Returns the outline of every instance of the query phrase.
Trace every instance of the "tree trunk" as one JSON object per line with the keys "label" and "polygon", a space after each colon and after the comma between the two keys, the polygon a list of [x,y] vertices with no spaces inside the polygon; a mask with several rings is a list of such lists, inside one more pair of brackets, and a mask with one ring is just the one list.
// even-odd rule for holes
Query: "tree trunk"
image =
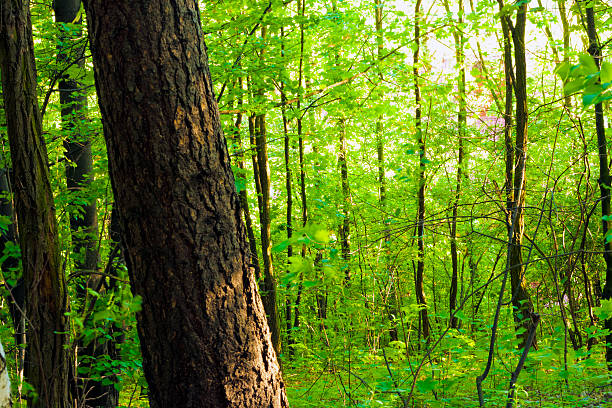
{"label": "tree trunk", "polygon": [[[610,226],[609,220],[611,207],[610,189],[612,182],[608,161],[607,148],[607,143],[605,131],[605,123],[602,102],[597,102],[594,107],[595,119],[595,127],[597,138],[600,176],[598,180],[600,188],[601,200],[602,222],[604,245],[604,251],[603,253],[606,267],[605,274],[605,282],[601,298],[607,300],[612,299],[612,243],[606,239],[606,235]],[[587,33],[589,41],[589,46],[588,51],[599,68],[602,57],[595,24],[595,17],[592,3],[583,2],[588,5],[585,11],[586,16]],[[604,328],[609,331],[606,337],[606,350],[605,355],[608,369],[612,371],[612,318],[609,318],[604,321]]]}
{"label": "tree trunk", "polygon": [[[255,117],[254,128],[255,144],[257,156],[258,171],[255,176],[259,178],[260,191],[259,210],[261,234],[261,242],[264,278],[261,295],[271,334],[272,343],[277,355],[280,355],[281,348],[280,325],[278,313],[276,283],[274,275],[271,248],[270,189],[270,172],[268,160],[266,121],[266,114],[260,111]],[[257,102],[263,102],[264,91],[260,84],[256,84],[254,94]],[[266,28],[262,26],[261,33],[263,39],[266,35]],[[258,57],[263,60],[263,54]]]}
{"label": "tree trunk", "polygon": [[[451,236],[450,248],[451,252],[452,271],[449,300],[449,311],[451,315],[456,309],[458,289],[458,271],[457,230],[457,223],[459,200],[461,193],[463,175],[464,157],[464,140],[466,136],[467,120],[466,89],[465,77],[466,79],[464,46],[465,42],[463,31],[463,17],[464,13],[463,0],[459,0],[458,5],[458,14],[457,21],[453,29],[453,35],[455,43],[455,50],[456,64],[459,70],[457,79],[459,108],[457,115],[458,147],[457,152],[458,156],[455,194],[452,201]],[[459,328],[459,323],[457,317],[451,317],[450,323],[452,328]],[[451,12],[448,0],[445,0],[444,3],[447,13]]]}
{"label": "tree trunk", "polygon": [[[527,144],[527,123],[528,118],[525,49],[524,44],[526,17],[526,4],[522,4],[518,11],[514,26],[508,16],[502,15],[501,22],[504,35],[504,60],[506,84],[505,131],[506,157],[506,176],[505,187],[507,199],[508,261],[511,284],[513,312],[516,328],[524,328],[523,332],[517,336],[520,338],[519,348],[524,348],[535,321],[535,311],[525,281],[525,269],[521,249],[525,226],[524,220]],[[515,125],[516,135],[514,145],[511,140],[512,90],[516,99]],[[537,336],[530,345],[537,349]],[[512,46],[514,46],[514,71],[512,61]]]}
{"label": "tree trunk", "polygon": [[29,397],[28,406],[34,408],[62,408],[68,406],[68,354],[65,348],[67,341],[68,323],[65,315],[67,303],[65,280],[61,263],[53,198],[49,178],[48,159],[43,137],[41,119],[37,101],[36,76],[29,6],[29,2],[21,0],[8,0],[0,9],[0,63],[7,125],[14,176],[13,187],[15,208],[17,215],[25,292],[27,297],[26,318],[28,325],[28,343],[26,356],[25,377],[38,393],[38,398]]}
{"label": "tree trunk", "polygon": [[284,387],[255,279],[249,267],[249,254],[226,143],[221,132],[218,108],[214,99],[197,2],[190,0],[135,0],[128,3],[87,0],[85,4],[99,100],[109,158],[109,169],[126,252],[126,258],[133,294],[142,298],[142,310],[137,314],[138,330],[142,351],[144,372],[149,385],[151,408],[193,407],[288,407]]}
{"label": "tree trunk", "polygon": [[415,288],[417,303],[420,307],[419,315],[421,331],[425,340],[429,341],[430,337],[430,325],[428,316],[427,305],[423,284],[424,276],[424,258],[425,254],[424,243],[425,196],[426,180],[425,174],[426,166],[426,147],[422,128],[421,109],[421,96],[420,91],[418,65],[419,61],[420,39],[421,0],[417,0],[415,7],[415,29],[414,33],[415,43],[415,47],[413,55],[413,60],[414,66],[413,70],[415,87],[415,100],[416,106],[415,117],[416,137],[419,151],[418,206],[417,236],[418,252],[418,258],[415,279]]}
{"label": "tree trunk", "polygon": [[[242,123],[242,113],[238,112],[234,125],[234,131],[229,135],[233,139],[238,151],[237,160],[237,164],[240,171],[240,177],[245,180],[245,187],[239,191],[239,199],[245,222],[250,252],[251,266],[254,270],[256,278],[260,276],[260,270],[259,259],[257,249],[257,244],[253,228],[248,201],[248,195],[246,187],[246,168],[244,158],[244,149],[240,130]],[[242,93],[238,101],[239,112],[243,104]],[[239,86],[242,92],[243,80],[239,77]]]}
{"label": "tree trunk", "polygon": [[[395,320],[398,316],[397,305],[397,287],[396,282],[399,282],[399,278],[396,274],[397,268],[393,267],[390,261],[389,244],[390,239],[389,218],[387,207],[385,166],[385,143],[383,123],[384,115],[380,114],[377,119],[376,124],[376,144],[378,169],[379,201],[380,207],[383,217],[383,229],[384,229],[382,246],[384,255],[384,265],[385,271],[389,284],[387,307],[390,323],[389,334],[391,341],[398,341],[398,334]],[[382,61],[384,50],[383,19],[383,11],[384,5],[382,0],[375,0],[375,23],[377,43],[377,58]],[[379,78],[383,81],[382,71]]]}
{"label": "tree trunk", "polygon": [[351,200],[348,176],[347,152],[346,133],[346,118],[341,118],[338,122],[339,141],[338,160],[340,171],[342,198],[342,202],[341,206],[342,212],[342,219],[339,230],[339,237],[343,262],[341,270],[344,272],[344,283],[346,286],[350,285],[351,276],[350,259],[351,255],[350,242],[350,230]]}
{"label": "tree trunk", "polygon": [[[94,288],[102,282],[100,275],[91,275],[98,270],[99,255],[97,250],[98,240],[97,207],[96,202],[86,195],[91,183],[90,175],[93,169],[93,161],[90,137],[82,130],[87,129],[83,124],[85,120],[87,97],[82,84],[70,75],[71,70],[66,70],[59,82],[59,92],[61,107],[62,128],[67,136],[64,142],[66,165],[66,180],[71,199],[70,216],[69,220],[72,238],[72,249],[76,279],[76,291],[79,301],[77,307],[79,311],[85,310],[90,302],[88,288]],[[82,23],[79,14],[81,0],[55,0],[53,4],[56,23],[59,23],[58,54],[57,58],[60,66],[83,65],[84,50],[85,44],[82,40],[81,30],[73,27]],[[77,375],[74,371],[70,380],[77,388],[74,397],[87,406],[114,408],[118,402],[119,392],[112,384],[102,385],[100,381],[76,379]],[[90,356],[94,358],[108,354],[109,348],[114,348],[114,342],[104,338],[91,341],[86,345],[80,338],[77,350],[77,356]],[[77,365],[80,369],[91,367],[90,363],[80,360]],[[92,324],[88,316],[84,316],[88,325]],[[74,24],[66,30],[64,24]],[[82,46],[76,46],[78,41],[82,41]]]}

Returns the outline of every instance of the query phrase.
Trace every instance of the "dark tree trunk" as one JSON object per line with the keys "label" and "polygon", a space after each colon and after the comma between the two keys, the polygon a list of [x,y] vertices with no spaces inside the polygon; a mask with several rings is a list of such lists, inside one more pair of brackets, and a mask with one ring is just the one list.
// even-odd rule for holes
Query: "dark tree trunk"
{"label": "dark tree trunk", "polygon": [[[101,277],[92,273],[97,271],[99,256],[97,248],[98,240],[97,207],[95,200],[88,199],[86,194],[91,182],[90,175],[93,169],[93,161],[90,138],[83,130],[88,128],[83,126],[86,115],[86,94],[81,83],[70,75],[71,70],[66,70],[59,82],[59,92],[61,107],[62,128],[67,136],[64,142],[66,165],[66,177],[67,187],[71,195],[70,222],[76,286],[76,292],[78,297],[77,310],[83,312],[89,303],[93,302],[87,289],[97,287],[101,282]],[[56,23],[59,23],[58,62],[62,68],[72,65],[82,66],[85,46],[80,28],[75,30],[75,25],[80,26],[81,20],[78,16],[81,0],[55,0],[53,4]],[[74,396],[80,405],[113,408],[118,404],[118,391],[112,384],[102,385],[100,381],[77,379],[75,370],[71,370],[71,383],[77,387]],[[95,339],[86,345],[79,339],[76,355],[96,357],[107,354],[114,346],[111,341]],[[82,359],[77,363],[80,368],[90,367],[91,364]],[[92,325],[88,316],[84,316],[88,325]],[[67,29],[65,24],[72,24]],[[88,204],[76,204],[84,202]]]}
{"label": "dark tree trunk", "polygon": [[[526,188],[527,128],[528,118],[525,47],[524,42],[526,18],[526,6],[524,3],[518,10],[515,25],[506,14],[501,17],[501,21],[504,38],[504,59],[506,86],[505,125],[506,165],[505,187],[507,199],[508,263],[511,282],[513,312],[516,327],[526,329],[518,335],[520,339],[519,348],[525,347],[530,333],[536,319],[534,307],[527,289],[525,278],[525,268],[521,249],[525,226],[524,219],[524,212]],[[514,144],[511,139],[511,126],[513,89],[516,100],[515,125],[516,134]],[[537,349],[537,336],[530,345]],[[512,62],[512,46],[514,46],[514,70]],[[500,0],[500,7],[504,7]]]}
{"label": "dark tree trunk", "polygon": [[350,285],[351,277],[350,258],[351,254],[350,243],[350,230],[351,202],[350,189],[348,177],[347,150],[346,133],[346,119],[342,118],[338,122],[339,141],[338,162],[340,173],[342,197],[342,202],[341,206],[342,212],[342,220],[339,229],[339,237],[343,262],[342,269],[344,273],[344,283],[346,286]]}
{"label": "dark tree trunk", "polygon": [[214,98],[197,3],[192,0],[140,0],[110,3],[103,0],[89,0],[85,2],[98,94],[109,158],[109,169],[122,232],[133,294],[142,297],[142,310],[137,315],[145,375],[149,385],[151,408],[193,407],[288,407],[283,383],[255,279],[249,267],[249,253],[225,140],[221,132],[218,108]]}
{"label": "dark tree trunk", "polygon": [[[71,193],[78,196],[86,191],[91,182],[89,176],[93,169],[91,142],[87,134],[83,133],[83,128],[82,124],[85,118],[86,104],[86,96],[81,83],[70,75],[70,69],[59,80],[59,91],[61,106],[62,129],[68,135],[64,142],[65,156],[67,160],[66,171],[67,187]],[[72,234],[75,271],[85,276],[96,270],[98,262],[97,243],[97,215],[96,202],[92,202],[71,209],[70,224]],[[74,43],[82,41],[80,31],[73,29],[66,29],[60,24],[60,34],[59,43],[65,45],[58,48],[58,61],[62,67],[77,64],[82,66],[81,58],[83,58],[85,44],[78,46]],[[55,0],[53,4],[57,23],[74,24],[80,24],[80,20],[76,21],[80,5],[80,0]]]}
{"label": "dark tree trunk", "polygon": [[415,98],[416,108],[415,115],[416,139],[418,145],[420,158],[419,163],[418,206],[418,225],[417,230],[418,258],[415,279],[415,287],[417,303],[420,307],[419,315],[421,330],[424,338],[429,342],[430,334],[430,325],[428,316],[427,305],[424,289],[424,258],[425,254],[424,241],[425,201],[425,197],[426,179],[425,175],[426,165],[426,148],[422,126],[421,99],[418,68],[419,59],[420,43],[421,0],[417,0],[415,7],[415,30],[414,35],[416,46],[413,55],[414,66],[413,70],[415,86]]}
{"label": "dark tree trunk", "polygon": [[25,369],[25,377],[38,393],[38,399],[29,398],[28,405],[33,408],[62,408],[68,406],[68,354],[65,348],[67,341],[68,323],[65,316],[67,301],[64,276],[61,264],[53,198],[49,178],[47,151],[42,136],[42,123],[37,101],[36,76],[29,6],[29,2],[21,0],[4,1],[0,9],[0,62],[5,110],[14,176],[13,188],[15,208],[17,215],[26,298],[26,316],[28,324],[28,342]]}
{"label": "dark tree trunk", "polygon": [[[246,186],[246,170],[244,158],[244,148],[242,143],[241,128],[243,116],[241,112],[239,112],[234,123],[234,129],[230,136],[233,140],[238,151],[237,162],[238,167],[240,170],[240,175],[245,181],[245,188],[240,190],[239,195],[240,204],[244,217],[248,240],[250,251],[251,266],[254,270],[256,278],[260,276],[260,268],[257,248],[257,244],[253,228],[248,201],[248,196]],[[239,111],[243,104],[242,93],[238,102]],[[239,86],[242,91],[243,78],[239,78]]]}
{"label": "dark tree trunk", "polygon": [[[612,184],[608,160],[606,134],[605,133],[605,123],[602,102],[597,102],[594,107],[595,119],[595,127],[597,138],[600,176],[598,182],[600,187],[602,219],[602,230],[604,234],[604,258],[606,267],[605,272],[605,282],[601,298],[605,300],[612,300],[612,242],[609,242],[606,238],[610,224],[608,217],[610,216],[611,206],[610,188]],[[585,10],[585,14],[589,44],[588,51],[595,61],[599,68],[602,56],[595,24],[595,16],[592,3],[584,2],[589,5]],[[609,331],[606,337],[606,351],[605,355],[608,368],[612,371],[612,318],[609,318],[604,321],[604,328]]]}
{"label": "dark tree trunk", "polygon": [[[258,194],[261,245],[263,266],[263,284],[261,288],[261,296],[266,314],[271,334],[272,343],[277,354],[280,355],[281,346],[280,329],[277,300],[276,281],[274,276],[271,247],[270,190],[270,170],[268,160],[268,154],[266,120],[266,112],[258,112],[253,118],[252,134],[254,137],[256,157],[253,162],[254,166],[254,172]],[[251,84],[254,88],[253,94],[256,102],[264,103],[264,88],[259,79],[254,79]],[[261,36],[265,39],[267,30],[265,26],[261,28]],[[263,49],[258,59],[263,60]]]}
{"label": "dark tree trunk", "polygon": [[[456,188],[452,203],[451,236],[450,248],[451,252],[452,271],[449,300],[449,311],[451,314],[455,311],[457,303],[458,287],[458,283],[459,279],[458,275],[459,263],[457,247],[457,225],[459,201],[461,194],[464,167],[464,140],[466,136],[467,120],[466,87],[465,80],[466,76],[464,59],[465,60],[464,48],[465,40],[463,32],[463,17],[464,13],[463,0],[459,0],[458,7],[458,17],[453,30],[453,35],[455,43],[455,50],[456,64],[459,69],[459,73],[457,78],[459,107],[457,117],[458,145],[457,153],[458,155],[456,184]],[[455,317],[451,317],[450,323],[453,328],[459,328],[459,320]],[[450,13],[450,6],[447,0],[444,3],[447,13]]]}
{"label": "dark tree trunk", "polygon": [[[286,102],[285,85],[283,81],[281,84],[281,111],[283,127],[284,143],[285,184],[287,198],[286,213],[286,225],[287,239],[290,240],[293,235],[293,208],[291,158],[291,143],[289,132],[289,121],[286,110]],[[287,339],[287,344],[290,346],[294,343],[292,335],[292,303],[290,294],[291,282],[288,282],[286,286],[285,303],[285,323]],[[285,59],[285,35],[284,28],[281,26],[281,58]],[[287,250],[287,265],[289,265],[293,254],[293,245],[288,245]],[[299,98],[297,111],[299,112]],[[288,352],[292,353],[291,347]]]}

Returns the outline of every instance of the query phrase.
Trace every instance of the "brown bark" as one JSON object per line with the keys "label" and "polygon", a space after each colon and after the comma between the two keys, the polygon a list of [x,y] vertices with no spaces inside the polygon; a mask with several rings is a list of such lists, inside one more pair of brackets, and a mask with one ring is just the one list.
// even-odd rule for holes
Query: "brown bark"
{"label": "brown bark", "polygon": [[136,315],[145,375],[149,385],[149,400],[152,408],[189,407],[287,407],[288,403],[254,276],[249,267],[249,254],[226,144],[222,134],[208,66],[197,3],[192,0],[140,0],[110,3],[103,0],[89,0],[85,2],[98,94],[109,158],[109,169],[121,227],[132,291],[142,298],[142,310]]}
{"label": "brown bark", "polygon": [[65,315],[67,303],[65,280],[61,264],[53,198],[49,178],[47,151],[42,136],[42,127],[36,92],[36,76],[29,6],[29,2],[21,0],[8,0],[0,8],[0,62],[5,110],[14,176],[13,181],[14,202],[17,215],[25,292],[27,297],[26,314],[28,325],[28,343],[26,356],[25,377],[38,393],[38,398],[29,397],[28,406],[36,408],[62,408],[68,406],[68,355],[65,347],[67,340],[68,323]]}

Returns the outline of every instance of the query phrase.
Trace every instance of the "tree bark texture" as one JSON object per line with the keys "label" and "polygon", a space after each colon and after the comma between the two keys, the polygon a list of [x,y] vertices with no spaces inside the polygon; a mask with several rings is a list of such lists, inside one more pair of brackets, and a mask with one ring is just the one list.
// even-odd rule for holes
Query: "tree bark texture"
{"label": "tree bark texture", "polygon": [[133,294],[142,298],[142,309],[137,315],[145,375],[149,385],[151,408],[192,407],[288,407],[283,383],[255,279],[249,265],[249,254],[226,143],[221,132],[218,108],[214,98],[197,3],[193,0],[145,0],[109,2],[102,0],[87,0],[85,4],[99,100],[109,158],[109,169],[126,252],[126,258]]}
{"label": "tree bark texture", "polygon": [[25,377],[38,393],[38,398],[29,397],[28,406],[35,408],[62,408],[67,406],[68,378],[68,354],[64,347],[67,341],[68,322],[65,316],[67,301],[65,282],[59,251],[58,237],[53,198],[49,178],[47,151],[42,136],[42,126],[36,91],[36,76],[29,6],[29,2],[21,0],[4,1],[0,9],[0,62],[6,117],[13,169],[13,187],[15,208],[17,215],[26,299],[26,315],[28,323],[28,343],[26,356]]}

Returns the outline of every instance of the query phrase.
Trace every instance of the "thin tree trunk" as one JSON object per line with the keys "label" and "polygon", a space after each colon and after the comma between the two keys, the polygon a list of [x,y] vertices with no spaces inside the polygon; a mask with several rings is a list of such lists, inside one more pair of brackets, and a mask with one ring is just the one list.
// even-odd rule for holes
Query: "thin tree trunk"
{"label": "thin tree trunk", "polygon": [[[98,229],[96,200],[91,200],[85,204],[77,204],[88,200],[84,196],[91,184],[90,176],[93,169],[93,161],[90,138],[83,130],[88,129],[83,124],[86,114],[86,94],[81,83],[70,75],[71,70],[67,70],[62,76],[59,82],[59,92],[61,107],[62,130],[68,135],[64,141],[66,164],[65,168],[67,186],[72,198],[70,216],[69,220],[72,238],[72,250],[74,262],[74,271],[77,276],[76,292],[82,312],[91,301],[88,289],[101,286],[101,276],[91,274],[98,270]],[[81,4],[81,0],[55,0],[53,4],[56,22],[59,26],[59,43],[57,60],[59,64],[83,66],[84,45],[80,28],[75,30],[75,25],[80,26],[81,20],[78,14]],[[99,381],[89,379],[85,380],[78,378],[76,370],[71,370],[71,384],[75,387],[74,396],[77,400],[92,406],[113,408],[118,404],[119,393],[113,384],[104,385]],[[107,354],[109,350],[115,348],[114,341],[101,338],[84,344],[80,339],[77,349],[77,356],[90,356],[94,359]],[[88,368],[91,364],[81,359],[75,367]],[[84,316],[89,325],[92,324],[88,316]],[[78,41],[82,41],[82,47],[75,46]],[[72,24],[67,29],[65,24]]]}
{"label": "thin tree trunk", "polygon": [[[398,316],[397,305],[398,299],[396,282],[400,278],[396,276],[397,268],[393,268],[390,261],[389,244],[390,239],[389,218],[387,207],[385,167],[385,157],[384,153],[385,143],[383,124],[384,117],[382,114],[378,116],[376,123],[376,142],[378,173],[379,195],[379,202],[381,211],[383,215],[383,241],[382,245],[385,261],[384,260],[385,270],[389,284],[387,307],[391,326],[389,330],[390,341],[398,341],[398,335],[395,320]],[[375,24],[377,36],[377,56],[380,62],[384,55],[383,14],[384,5],[382,0],[375,0]],[[383,79],[382,72],[379,79]]]}
{"label": "thin tree trunk", "polygon": [[[293,235],[293,206],[292,185],[291,156],[291,146],[288,126],[289,122],[287,117],[286,106],[285,84],[281,81],[281,113],[283,126],[284,144],[285,185],[287,198],[286,213],[286,227],[287,239],[290,240]],[[286,284],[285,305],[285,325],[287,333],[287,342],[289,346],[294,344],[292,333],[293,320],[292,319],[292,304],[290,290],[292,286],[291,281]],[[284,27],[281,27],[281,57],[283,61],[285,57],[285,36]],[[287,248],[287,265],[291,264],[291,258],[293,255],[293,245],[289,244]],[[289,352],[292,353],[292,348],[289,347]],[[298,10],[300,5],[298,2]]]}
{"label": "thin tree trunk", "polygon": [[[601,197],[602,226],[604,245],[604,258],[606,267],[605,272],[605,282],[602,294],[602,300],[608,300],[612,299],[612,242],[606,239],[606,235],[610,226],[609,220],[611,207],[610,188],[612,185],[608,160],[607,147],[607,142],[605,132],[605,122],[602,102],[597,102],[594,107],[595,119],[595,128],[597,137],[600,175],[598,182],[600,187]],[[593,7],[593,2],[581,2],[587,5],[585,12],[586,25],[589,44],[588,52],[594,59],[598,67],[600,67],[602,56],[595,24],[595,17]],[[612,318],[609,318],[604,321],[604,328],[609,331],[606,337],[606,350],[605,355],[608,369],[612,371]]]}
{"label": "thin tree trunk", "polygon": [[420,91],[418,65],[419,63],[420,39],[421,5],[421,0],[417,0],[415,7],[415,28],[414,32],[415,46],[413,56],[413,66],[415,101],[416,105],[415,116],[416,139],[419,151],[419,156],[418,201],[417,234],[418,256],[417,267],[415,277],[415,288],[417,303],[420,308],[419,313],[420,325],[421,331],[425,340],[429,342],[430,336],[430,327],[423,281],[424,281],[425,254],[424,241],[425,203],[426,175],[425,177],[426,165],[426,148],[422,126],[421,109],[422,104]]}
{"label": "thin tree trunk", "polygon": [[[518,11],[515,25],[508,16],[502,15],[501,22],[504,35],[504,61],[506,76],[506,108],[505,112],[506,174],[507,214],[509,270],[511,279],[512,301],[515,324],[517,329],[524,328],[523,332],[517,335],[520,339],[519,348],[524,348],[535,321],[535,311],[525,281],[525,269],[521,249],[525,226],[524,220],[527,144],[527,127],[528,121],[525,46],[524,42],[526,18],[526,4],[522,4]],[[512,114],[512,89],[516,98],[515,127],[516,135],[514,145],[511,140],[510,118]],[[537,349],[537,335],[530,344]],[[514,50],[514,71],[512,61],[512,46]],[[503,6],[500,0],[498,5]]]}
{"label": "thin tree trunk", "polygon": [[[457,222],[459,201],[462,187],[464,160],[464,140],[466,136],[467,118],[466,91],[465,77],[466,79],[464,48],[465,41],[463,31],[463,19],[464,11],[463,0],[459,0],[458,5],[458,15],[457,20],[453,29],[453,35],[455,43],[455,53],[456,63],[459,73],[457,78],[459,107],[457,116],[458,148],[457,152],[458,156],[455,194],[452,200],[451,237],[450,248],[451,252],[452,270],[449,300],[449,309],[451,316],[456,309],[458,289],[458,270],[459,266],[457,246]],[[457,318],[453,316],[450,321],[451,327],[458,328],[459,323]],[[445,0],[444,3],[447,13],[451,12],[448,0]]]}
{"label": "thin tree trunk", "polygon": [[239,202],[211,82],[197,2],[192,0],[134,0],[128,3],[87,0],[85,4],[100,107],[109,157],[109,169],[121,227],[132,291],[142,299],[142,310],[136,315],[151,408],[250,407],[288,407],[284,387],[255,279],[249,265],[249,256]]}
{"label": "thin tree trunk", "polygon": [[[263,266],[263,275],[264,279],[261,294],[271,333],[272,343],[277,355],[280,355],[281,348],[280,325],[278,313],[276,285],[273,269],[270,235],[271,231],[270,208],[270,172],[268,160],[268,156],[266,126],[266,114],[260,112],[255,117],[254,129],[256,146],[258,169],[259,183],[261,190],[261,197],[259,211],[260,216],[261,242]],[[255,95],[261,102],[264,96],[263,89],[256,89]],[[266,27],[264,26],[261,31],[262,38],[266,38]],[[258,57],[262,60],[262,54]]]}
{"label": "thin tree trunk", "polygon": [[342,203],[341,207],[342,215],[342,219],[339,230],[339,234],[342,258],[344,263],[342,267],[344,274],[344,283],[346,286],[350,285],[351,275],[350,259],[351,255],[350,242],[350,227],[351,205],[350,188],[348,178],[347,150],[346,135],[346,119],[342,118],[338,121],[339,144],[338,157],[338,162],[340,170],[342,197]]}
{"label": "thin tree trunk", "polygon": [[238,101],[239,113],[237,113],[233,132],[229,133],[237,148],[238,153],[237,158],[237,164],[240,171],[240,176],[245,180],[245,187],[240,190],[238,194],[242,211],[244,218],[250,251],[251,266],[254,270],[257,279],[261,274],[256,240],[253,227],[248,200],[248,194],[246,186],[246,169],[244,155],[244,148],[241,133],[242,117],[241,108],[243,104],[243,98],[242,94],[243,80],[241,76],[238,81],[241,92]]}
{"label": "thin tree trunk", "polygon": [[68,354],[66,349],[68,328],[66,286],[60,258],[58,234],[53,197],[49,179],[48,158],[42,134],[42,121],[37,101],[36,76],[29,2],[21,0],[8,0],[0,8],[0,62],[5,110],[14,176],[13,187],[15,208],[17,215],[25,292],[28,300],[26,306],[26,319],[28,323],[28,343],[26,356],[25,377],[39,396],[35,400],[30,393],[28,404],[31,408],[63,408],[68,406]]}

